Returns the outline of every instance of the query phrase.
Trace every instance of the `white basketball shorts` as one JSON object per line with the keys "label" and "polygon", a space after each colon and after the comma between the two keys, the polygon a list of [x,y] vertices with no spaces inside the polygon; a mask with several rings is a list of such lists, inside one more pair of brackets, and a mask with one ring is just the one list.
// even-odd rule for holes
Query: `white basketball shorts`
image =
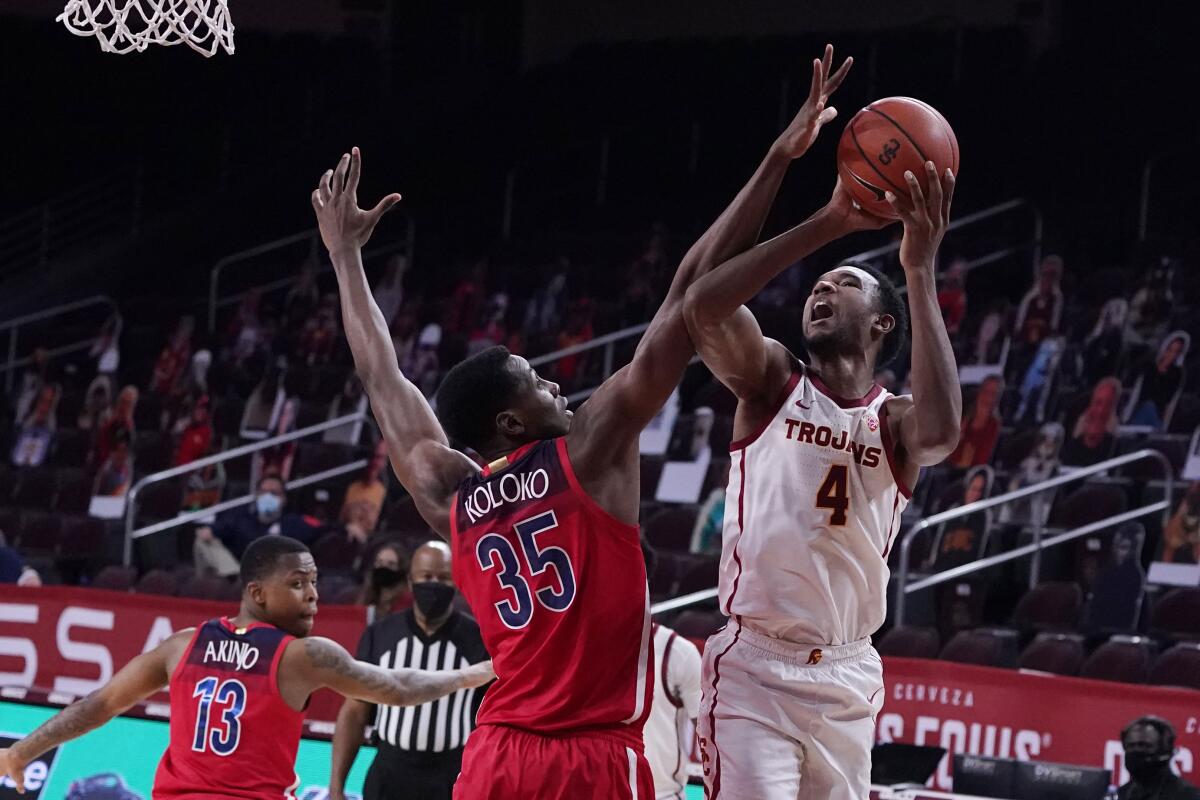
{"label": "white basketball shorts", "polygon": [[703,695],[698,723],[707,800],[865,800],[869,795],[871,758],[875,721],[884,701],[882,661],[867,638],[843,646],[803,645],[766,637],[732,621],[709,639],[703,655]]}

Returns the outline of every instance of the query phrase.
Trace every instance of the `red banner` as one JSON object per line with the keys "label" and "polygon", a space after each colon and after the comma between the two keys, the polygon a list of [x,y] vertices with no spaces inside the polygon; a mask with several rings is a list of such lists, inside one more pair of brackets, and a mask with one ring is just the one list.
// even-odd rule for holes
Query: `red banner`
{"label": "red banner", "polygon": [[[21,588],[6,584],[0,597],[0,686],[35,687],[61,694],[79,697],[99,687],[132,658],[153,648],[176,631],[219,616],[237,614],[237,604],[68,587]],[[313,633],[338,641],[352,653],[366,624],[364,608],[349,606],[325,606],[319,611]],[[335,720],[341,701],[330,691],[321,691],[314,696],[307,715],[310,720]]]}
{"label": "red banner", "polygon": [[[1119,733],[1126,724],[1141,715],[1152,714],[1168,719],[1176,729],[1178,750],[1173,761],[1174,770],[1195,785],[1200,783],[1200,691],[1132,685],[918,659],[884,658],[886,701],[877,721],[876,741],[909,743],[945,747],[949,752],[1103,767],[1113,770],[1118,784],[1126,782]],[[945,758],[933,779],[934,789],[951,789],[950,758]]]}

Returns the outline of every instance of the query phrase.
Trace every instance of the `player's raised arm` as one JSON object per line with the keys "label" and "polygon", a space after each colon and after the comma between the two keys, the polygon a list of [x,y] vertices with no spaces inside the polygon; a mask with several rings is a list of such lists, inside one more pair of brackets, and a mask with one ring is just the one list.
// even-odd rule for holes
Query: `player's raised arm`
{"label": "player's raised arm", "polygon": [[936,258],[938,249],[948,225],[956,177],[948,168],[940,177],[933,162],[925,162],[928,197],[911,171],[904,174],[909,188],[908,198],[887,193],[888,201],[900,216],[905,227],[899,256],[907,284],[912,336],[912,397],[889,401],[889,423],[893,426],[898,456],[911,467],[932,465],[940,462],[956,448],[960,433],[961,415],[961,392],[954,354],[936,298]]}
{"label": "player's raised arm", "polygon": [[51,749],[85,734],[124,712],[135,704],[166,687],[172,670],[195,631],[190,628],[174,634],[152,650],[136,657],[114,675],[107,684],[68,706],[49,719],[27,736],[16,742],[9,749],[0,749],[0,777],[9,776],[19,792],[24,793],[24,770],[27,764]]}
{"label": "player's raised arm", "polygon": [[320,688],[330,688],[346,697],[382,705],[403,706],[418,705],[435,700],[459,690],[482,686],[495,678],[490,660],[455,670],[433,671],[414,669],[387,669],[355,659],[337,643],[321,637],[308,637],[289,643],[280,672],[287,671],[285,694],[305,697]]}
{"label": "player's raised arm", "polygon": [[769,402],[784,384],[791,369],[790,357],[782,346],[765,339],[753,315],[745,305],[783,271],[827,243],[851,232],[883,227],[888,221],[866,214],[855,206],[839,181],[830,202],[810,218],[782,234],[733,257],[689,287],[685,303],[685,317],[689,331],[699,353],[714,375],[742,400],[765,399]]}
{"label": "player's raised arm", "polygon": [[843,81],[853,61],[849,58],[832,74],[833,48],[827,45],[823,58],[814,60],[810,94],[788,128],[777,139],[752,177],[722,214],[689,250],[676,272],[667,295],[640,342],[631,363],[611,377],[581,409],[572,426],[570,437],[572,451],[582,466],[593,463],[589,456],[592,448],[611,454],[609,465],[625,455],[626,446],[635,441],[640,432],[660,409],[676,386],[695,351],[683,318],[684,296],[693,282],[725,260],[751,247],[757,239],[789,163],[804,154],[814,142],[821,127],[835,117],[836,109],[825,106],[829,97]]}
{"label": "player's raised arm", "polygon": [[466,456],[450,448],[446,436],[422,392],[401,373],[387,324],[373,297],[362,265],[361,248],[366,244],[380,218],[401,199],[399,194],[388,194],[373,208],[365,211],[358,206],[357,191],[361,170],[361,153],[357,147],[340,159],[336,169],[326,171],[311,196],[323,240],[329,250],[339,286],[345,331],[359,377],[363,383],[387,444],[393,468],[426,521],[444,537],[448,536],[449,499],[460,480],[476,468]]}

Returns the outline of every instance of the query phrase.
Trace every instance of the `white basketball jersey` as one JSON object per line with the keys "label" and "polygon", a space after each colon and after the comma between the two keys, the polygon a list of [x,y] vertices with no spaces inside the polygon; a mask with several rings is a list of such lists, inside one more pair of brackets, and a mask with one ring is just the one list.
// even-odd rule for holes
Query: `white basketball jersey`
{"label": "white basketball jersey", "polygon": [[840,645],[856,641],[872,634],[884,622],[889,571],[886,560],[910,494],[897,472],[886,420],[886,401],[892,396],[877,385],[858,401],[838,398],[798,363],[772,417],[753,435],[732,443],[721,558],[720,608],[729,616],[766,635],[798,643]]}

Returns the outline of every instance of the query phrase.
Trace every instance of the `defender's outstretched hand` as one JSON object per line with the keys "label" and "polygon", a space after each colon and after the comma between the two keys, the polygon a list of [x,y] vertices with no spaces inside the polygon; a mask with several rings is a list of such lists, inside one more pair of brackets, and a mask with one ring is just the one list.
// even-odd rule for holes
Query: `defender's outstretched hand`
{"label": "defender's outstretched hand", "polygon": [[838,112],[834,107],[826,105],[829,98],[844,80],[853,62],[853,58],[847,58],[835,73],[830,74],[833,56],[833,45],[827,44],[822,59],[813,59],[813,74],[808,97],[793,120],[777,140],[775,146],[777,150],[793,159],[799,158],[811,147],[823,125],[833,120]]}
{"label": "defender's outstretched hand", "polygon": [[938,248],[949,225],[950,210],[955,186],[955,176],[949,168],[940,177],[933,162],[927,161],[924,166],[929,187],[928,198],[912,171],[906,171],[905,176],[909,189],[909,197],[901,197],[889,191],[885,196],[904,224],[904,232],[900,252],[900,263],[905,270],[933,269]]}
{"label": "defender's outstretched hand", "polygon": [[365,210],[358,207],[357,191],[361,170],[361,151],[355,146],[351,153],[343,155],[335,169],[326,171],[321,178],[318,187],[312,193],[312,203],[317,215],[321,236],[330,252],[347,248],[362,248],[370,238],[380,218],[402,198],[396,193],[386,195],[373,209]]}

